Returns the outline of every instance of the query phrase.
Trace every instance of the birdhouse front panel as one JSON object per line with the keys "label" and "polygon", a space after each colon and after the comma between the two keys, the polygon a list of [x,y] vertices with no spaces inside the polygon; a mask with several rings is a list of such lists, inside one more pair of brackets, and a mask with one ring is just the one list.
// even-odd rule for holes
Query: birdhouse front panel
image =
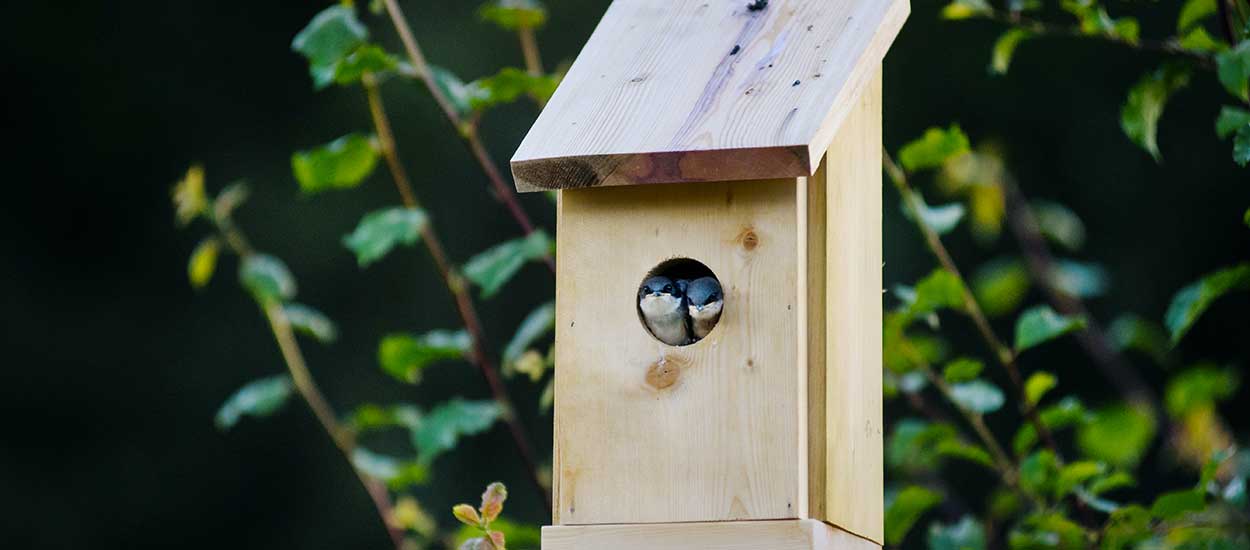
{"label": "birdhouse front panel", "polygon": [[554,525],[543,529],[544,548],[770,548],[799,550],[869,548],[882,544],[881,321],[881,63],[910,10],[908,0],[615,0],[511,161],[518,191],[559,190],[557,253],[557,313],[555,382]]}
{"label": "birdhouse front panel", "polygon": [[[796,518],[806,494],[799,477],[805,460],[803,389],[807,372],[800,360],[801,276],[800,232],[805,225],[799,197],[799,179],[624,187],[563,191],[559,200],[555,418],[556,450],[554,461],[556,524],[677,522]],[[691,259],[711,270],[724,292],[720,319],[707,335],[688,345],[665,343],[649,330],[639,304],[639,286],[656,267],[674,259]]]}

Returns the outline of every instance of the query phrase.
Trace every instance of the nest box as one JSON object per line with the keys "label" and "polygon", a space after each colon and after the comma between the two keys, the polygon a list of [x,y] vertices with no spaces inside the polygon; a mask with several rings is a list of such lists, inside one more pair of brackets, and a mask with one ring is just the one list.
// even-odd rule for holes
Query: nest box
{"label": "nest box", "polygon": [[[555,411],[553,474],[554,525],[543,529],[543,549],[606,548],[764,548],[774,550],[876,548],[882,543],[883,496],[881,370],[881,63],[909,12],[908,0],[615,0],[511,161],[518,191],[558,190]],[[723,290],[723,310],[711,333],[686,345],[668,345],[653,336],[640,316],[638,287],[651,275],[714,276]]]}

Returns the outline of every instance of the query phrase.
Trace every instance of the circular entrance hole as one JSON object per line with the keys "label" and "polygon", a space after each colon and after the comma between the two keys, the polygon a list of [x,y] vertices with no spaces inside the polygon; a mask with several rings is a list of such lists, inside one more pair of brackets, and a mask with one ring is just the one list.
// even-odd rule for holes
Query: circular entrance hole
{"label": "circular entrance hole", "polygon": [[709,335],[723,315],[724,293],[718,278],[708,267],[699,261],[687,258],[674,258],[661,263],[645,274],[639,285],[637,297],[637,312],[644,329],[657,340],[670,346],[683,346],[695,343]]}

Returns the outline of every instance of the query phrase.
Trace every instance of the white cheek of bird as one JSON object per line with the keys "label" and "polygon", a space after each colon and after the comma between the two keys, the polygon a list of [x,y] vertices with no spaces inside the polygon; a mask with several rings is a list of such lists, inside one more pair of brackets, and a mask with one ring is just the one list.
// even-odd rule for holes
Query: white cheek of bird
{"label": "white cheek of bird", "polygon": [[650,294],[642,297],[639,304],[648,328],[656,338],[669,345],[684,345],[688,338],[686,327],[685,313],[682,308],[683,300],[670,294]]}
{"label": "white cheek of bird", "polygon": [[694,337],[698,339],[705,338],[715,326],[719,320],[723,307],[723,300],[718,300],[703,306],[697,306],[692,304],[688,306],[688,313],[691,320],[691,326]]}
{"label": "white cheek of bird", "polygon": [[723,292],[717,279],[709,276],[699,277],[693,280],[656,275],[646,279],[638,290],[638,309],[645,326],[652,336],[663,343],[674,346],[682,346],[695,343],[708,336],[719,321],[723,310]]}

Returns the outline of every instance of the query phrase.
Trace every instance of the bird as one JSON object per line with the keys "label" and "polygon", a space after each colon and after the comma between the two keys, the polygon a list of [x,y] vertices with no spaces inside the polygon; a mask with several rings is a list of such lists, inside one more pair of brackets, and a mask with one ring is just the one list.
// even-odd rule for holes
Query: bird
{"label": "bird", "polygon": [[645,280],[638,290],[638,306],[648,329],[654,337],[666,344],[674,346],[686,345],[689,339],[689,331],[686,318],[684,293],[681,286],[668,277],[654,276]]}
{"label": "bird", "polygon": [[686,300],[689,320],[692,336],[696,341],[706,337],[717,323],[723,309],[723,291],[717,279],[710,277],[701,277],[689,283],[686,292]]}

